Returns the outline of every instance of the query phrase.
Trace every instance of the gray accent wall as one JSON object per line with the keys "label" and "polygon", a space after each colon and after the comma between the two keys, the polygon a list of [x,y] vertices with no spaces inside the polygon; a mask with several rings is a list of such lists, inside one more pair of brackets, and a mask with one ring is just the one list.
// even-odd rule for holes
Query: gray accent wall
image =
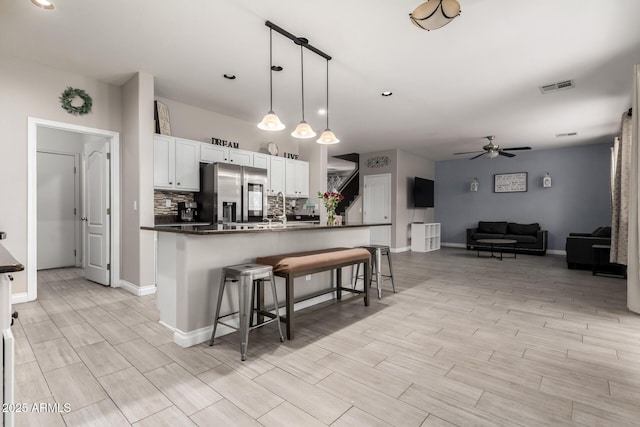
{"label": "gray accent wall", "polygon": [[[540,223],[541,228],[549,231],[548,250],[564,250],[567,235],[571,232],[590,232],[598,226],[610,225],[610,151],[612,143],[576,147],[518,152],[514,158],[498,157],[491,160],[485,156],[474,160],[464,159],[435,162],[435,221],[441,223],[442,243],[466,244],[466,229],[477,226],[478,221],[506,221],[522,223]],[[528,172],[528,191],[520,193],[493,193],[494,174]],[[552,188],[542,188],[542,178],[548,171],[552,179]],[[479,192],[470,192],[470,184],[475,176],[479,182]]]}

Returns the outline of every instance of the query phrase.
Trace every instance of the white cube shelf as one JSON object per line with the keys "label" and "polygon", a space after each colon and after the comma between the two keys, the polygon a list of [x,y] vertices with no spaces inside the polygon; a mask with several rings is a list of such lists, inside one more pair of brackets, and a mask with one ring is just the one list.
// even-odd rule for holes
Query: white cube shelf
{"label": "white cube shelf", "polygon": [[427,252],[439,250],[441,241],[440,233],[441,227],[440,223],[413,223],[411,229],[411,251],[420,252]]}

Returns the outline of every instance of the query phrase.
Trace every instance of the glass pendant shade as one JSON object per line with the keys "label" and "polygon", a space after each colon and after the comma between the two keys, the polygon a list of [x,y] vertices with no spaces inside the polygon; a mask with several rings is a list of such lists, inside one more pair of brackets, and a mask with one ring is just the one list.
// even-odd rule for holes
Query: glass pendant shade
{"label": "glass pendant shade", "polygon": [[316,134],[311,127],[306,121],[302,120],[291,134],[292,137],[304,139],[312,138],[316,136]]}
{"label": "glass pendant shade", "polygon": [[321,135],[319,139],[316,142],[320,144],[328,145],[332,144],[336,144],[340,142],[340,140],[336,138],[334,134],[331,130],[327,128]]}
{"label": "glass pendant shade", "polygon": [[494,150],[492,150],[488,152],[488,157],[492,159],[498,156],[499,154],[499,152]]}
{"label": "glass pendant shade", "polygon": [[443,27],[460,15],[461,9],[457,0],[429,0],[417,7],[410,15],[410,19],[413,24],[422,29],[430,31]]}
{"label": "glass pendant shade", "polygon": [[263,118],[261,122],[257,125],[259,129],[270,131],[277,131],[285,129],[285,125],[281,122],[279,118],[274,112],[270,110]]}

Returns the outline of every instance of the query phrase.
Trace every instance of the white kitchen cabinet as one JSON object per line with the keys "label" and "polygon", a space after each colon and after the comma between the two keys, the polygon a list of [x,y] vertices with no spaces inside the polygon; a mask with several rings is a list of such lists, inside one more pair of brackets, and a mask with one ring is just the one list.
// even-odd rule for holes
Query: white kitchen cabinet
{"label": "white kitchen cabinet", "polygon": [[237,164],[243,166],[254,166],[253,157],[254,159],[254,153],[250,151],[243,150],[237,149],[229,149],[228,160],[229,163]]}
{"label": "white kitchen cabinet", "polygon": [[176,138],[175,145],[175,170],[176,190],[187,191],[192,191],[196,192],[200,190],[200,178],[199,174],[200,152],[200,143],[198,142]]}
{"label": "white kitchen cabinet", "polygon": [[309,198],[309,163],[307,162],[297,160],[287,159],[286,162],[286,197],[303,198]]}
{"label": "white kitchen cabinet", "polygon": [[260,153],[253,153],[253,167],[265,169],[269,170],[269,158],[272,157],[268,154]]}
{"label": "white kitchen cabinet", "polygon": [[154,188],[159,189],[182,191],[199,191],[199,177],[200,145],[198,142],[186,140],[160,135],[154,135]]}
{"label": "white kitchen cabinet", "polygon": [[200,150],[200,161],[204,163],[217,163],[215,162],[228,163],[229,150],[228,148],[216,145],[211,144],[201,143]]}
{"label": "white kitchen cabinet", "polygon": [[267,195],[272,196],[276,196],[280,192],[285,193],[285,159],[281,157],[270,156],[269,161],[269,186],[268,190]]}

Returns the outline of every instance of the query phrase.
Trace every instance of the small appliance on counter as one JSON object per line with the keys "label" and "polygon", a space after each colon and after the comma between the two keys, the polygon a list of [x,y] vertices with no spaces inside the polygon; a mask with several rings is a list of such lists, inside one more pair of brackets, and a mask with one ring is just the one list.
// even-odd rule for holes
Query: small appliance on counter
{"label": "small appliance on counter", "polygon": [[178,220],[181,222],[194,222],[198,220],[198,204],[195,202],[178,202]]}

